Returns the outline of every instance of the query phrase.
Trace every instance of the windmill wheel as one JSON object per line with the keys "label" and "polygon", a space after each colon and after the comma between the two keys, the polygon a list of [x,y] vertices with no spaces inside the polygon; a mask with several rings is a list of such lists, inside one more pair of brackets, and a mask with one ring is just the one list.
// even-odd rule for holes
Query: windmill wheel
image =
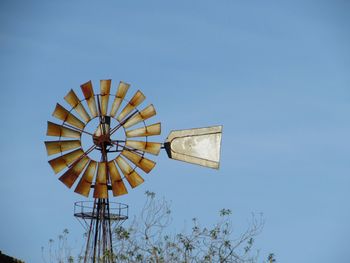
{"label": "windmill wheel", "polygon": [[69,111],[58,103],[52,115],[62,123],[48,122],[47,131],[47,136],[59,137],[53,141],[45,141],[47,155],[55,157],[48,162],[56,174],[60,174],[59,180],[69,188],[75,185],[75,192],[89,197],[90,189],[94,189],[93,198],[108,198],[108,193],[110,189],[115,197],[128,193],[125,184],[126,180],[132,189],[145,181],[139,174],[138,170],[148,173],[153,169],[156,163],[144,156],[148,154],[158,155],[161,148],[161,143],[148,141],[148,137],[161,134],[161,123],[147,125],[145,121],[156,115],[156,110],[152,104],[140,110],[138,108],[146,98],[139,89],[129,100],[124,99],[131,85],[120,81],[115,95],[110,93],[111,85],[111,80],[100,80],[100,94],[95,94],[91,81],[82,84],[81,88],[84,98],[80,99],[72,89],[64,98],[70,107]]}

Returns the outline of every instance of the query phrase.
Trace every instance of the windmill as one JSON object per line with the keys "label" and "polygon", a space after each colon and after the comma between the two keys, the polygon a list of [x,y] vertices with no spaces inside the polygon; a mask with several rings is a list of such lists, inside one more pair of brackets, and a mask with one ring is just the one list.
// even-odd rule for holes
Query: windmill
{"label": "windmill", "polygon": [[112,231],[116,224],[120,224],[128,218],[128,205],[109,201],[110,193],[114,196],[120,196],[128,193],[126,182],[132,189],[145,182],[140,173],[149,173],[156,164],[148,155],[158,155],[161,149],[165,149],[169,158],[217,169],[219,168],[222,126],[171,131],[164,143],[155,142],[151,140],[152,136],[161,135],[161,123],[146,124],[149,120],[156,115],[155,107],[151,104],[139,110],[139,106],[145,101],[145,95],[138,89],[130,99],[126,99],[130,85],[124,82],[120,82],[115,93],[111,93],[111,80],[100,80],[100,92],[95,94],[91,80],[82,84],[81,89],[84,98],[80,99],[72,89],[64,98],[70,110],[57,103],[52,115],[61,123],[47,122],[47,136],[54,136],[56,140],[45,141],[47,153],[50,157],[49,163],[55,173],[59,175],[59,180],[69,188],[73,187],[75,192],[86,197],[92,194],[94,202],[86,201],[75,203],[74,215],[82,221],[87,231],[87,240],[84,258],[84,262],[114,262],[113,251]]}

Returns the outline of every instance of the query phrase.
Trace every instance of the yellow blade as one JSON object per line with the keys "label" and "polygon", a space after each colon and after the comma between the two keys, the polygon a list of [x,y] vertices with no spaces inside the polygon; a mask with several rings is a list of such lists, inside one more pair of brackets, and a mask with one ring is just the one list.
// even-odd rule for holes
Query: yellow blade
{"label": "yellow blade", "polygon": [[84,124],[84,123],[77,118],[67,110],[59,104],[57,102],[56,107],[52,115],[57,118],[74,126],[78,128],[83,129],[85,125]]}
{"label": "yellow blade", "polygon": [[109,97],[110,92],[111,80],[101,80],[100,83],[100,87],[101,105],[101,114],[104,116],[108,115],[107,114],[108,105]]}
{"label": "yellow blade", "polygon": [[118,165],[128,182],[133,189],[144,182],[144,179],[127,163],[125,159],[120,156],[119,155],[116,159],[116,161]]}
{"label": "yellow blade", "polygon": [[49,156],[55,154],[70,150],[80,147],[81,147],[81,142],[78,140],[69,140],[65,141],[45,141],[45,145],[46,147],[47,153]]}
{"label": "yellow blade", "polygon": [[139,141],[131,140],[127,140],[125,145],[130,148],[132,149],[136,149],[142,151],[144,151],[150,153],[154,155],[158,155],[160,151],[161,147],[161,145],[160,143],[152,142]]}
{"label": "yellow blade", "polygon": [[126,116],[140,104],[144,101],[145,97],[141,91],[139,89],[134,95],[127,105],[126,105],[117,118],[118,122],[119,121],[123,120]]}
{"label": "yellow blade", "polygon": [[98,115],[95,98],[93,89],[91,81],[89,81],[81,85],[81,89],[87,102],[89,108],[92,116],[93,118],[97,116],[99,116]]}
{"label": "yellow blade", "polygon": [[82,159],[75,164],[62,175],[59,179],[62,182],[69,188],[71,188],[71,187],[82,172],[88,163],[89,162],[89,158],[85,156]]}
{"label": "yellow blade", "polygon": [[88,197],[91,187],[92,182],[95,174],[97,163],[96,161],[91,160],[83,175],[78,184],[75,190],[75,192],[87,197]]}
{"label": "yellow blade", "polygon": [[126,132],[126,136],[129,137],[133,137],[148,136],[159,135],[161,132],[161,125],[160,123],[156,123],[156,124],[151,125],[132,130]]}
{"label": "yellow blade", "polygon": [[114,101],[112,105],[111,112],[110,111],[110,116],[115,117],[116,114],[127,92],[130,86],[131,85],[123,82],[120,82],[118,88]]}
{"label": "yellow blade", "polygon": [[124,128],[128,128],[142,121],[146,120],[151,117],[157,114],[156,113],[154,106],[151,104],[143,110],[139,112],[136,114],[126,122],[123,124]]}
{"label": "yellow blade", "polygon": [[108,198],[107,179],[107,166],[106,162],[100,162],[102,163],[98,163],[97,175],[95,184],[94,188],[94,192],[93,197],[96,198]]}
{"label": "yellow blade", "polygon": [[60,156],[49,161],[49,163],[53,169],[56,174],[67,167],[69,167],[69,165],[75,161],[81,156],[84,154],[83,150],[80,148],[64,155]]}
{"label": "yellow blade", "polygon": [[70,90],[70,91],[64,98],[68,104],[70,104],[72,108],[76,111],[85,122],[87,122],[91,119],[90,117],[81,103],[81,102],[73,90]]}
{"label": "yellow blade", "polygon": [[110,180],[112,185],[112,188],[113,196],[118,196],[123,195],[128,193],[128,192],[123,182],[119,172],[114,161],[110,161],[109,163],[108,161],[108,167],[110,176]]}
{"label": "yellow blade", "polygon": [[131,161],[133,163],[144,171],[144,172],[149,173],[154,167],[156,163],[146,158],[141,156],[138,154],[137,153],[126,150],[123,150],[121,154]]}
{"label": "yellow blade", "polygon": [[65,137],[74,138],[80,138],[81,134],[80,132],[70,129],[54,123],[48,121],[47,134],[49,136]]}

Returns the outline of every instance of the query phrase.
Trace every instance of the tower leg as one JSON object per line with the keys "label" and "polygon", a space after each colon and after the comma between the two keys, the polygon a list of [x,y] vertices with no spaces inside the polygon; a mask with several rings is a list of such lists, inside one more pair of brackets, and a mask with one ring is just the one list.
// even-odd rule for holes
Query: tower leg
{"label": "tower leg", "polygon": [[116,262],[116,256],[113,252],[113,229],[124,222],[128,219],[128,205],[120,203],[111,202],[107,199],[94,199],[94,201],[81,201],[75,203],[74,212],[74,216],[79,219],[82,224],[83,221],[87,236],[86,247],[83,259],[83,263],[112,263]]}
{"label": "tower leg", "polygon": [[84,259],[84,263],[113,263],[114,259],[112,237],[112,230],[111,225],[110,214],[109,199],[95,199],[94,202],[89,229],[87,234],[87,238],[86,249]]}

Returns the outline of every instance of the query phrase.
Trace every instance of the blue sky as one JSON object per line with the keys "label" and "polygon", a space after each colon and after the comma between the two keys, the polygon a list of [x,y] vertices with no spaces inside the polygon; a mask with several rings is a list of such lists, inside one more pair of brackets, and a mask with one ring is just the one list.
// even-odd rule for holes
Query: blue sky
{"label": "blue sky", "polygon": [[113,200],[130,204],[130,215],[138,213],[143,203],[143,192],[151,190],[171,201],[174,214],[174,228],[179,229],[193,217],[199,217],[204,224],[214,223],[217,211],[223,207],[232,209],[234,222],[238,232],[246,227],[251,212],[264,213],[266,225],[256,244],[263,256],[274,251],[279,262],[288,263],[332,262],[347,263],[350,256],[347,244],[350,231],[349,185],[350,181],[350,121],[350,50],[350,2],[345,0],[325,1],[251,1],[243,0],[207,1],[21,1],[13,0],[0,2],[0,76],[1,82],[0,111],[2,118],[0,161],[2,167],[0,189],[0,250],[31,263],[40,262],[40,248],[49,238],[57,236],[64,228],[70,228],[72,239],[79,240],[83,230],[73,216],[73,202],[83,199],[59,182],[48,164],[44,145],[46,125],[57,102],[63,103],[65,94],[72,88],[79,92],[79,85],[89,80],[97,84],[100,79],[112,78],[114,86],[121,80],[131,83],[133,91],[141,89],[147,97],[147,102],[154,104],[158,113],[156,119],[162,122],[162,134],[158,139],[162,142],[171,130],[222,124],[224,128],[221,167],[218,171],[169,160],[164,153],[157,158],[158,165],[146,178],[146,182],[124,197]]}

